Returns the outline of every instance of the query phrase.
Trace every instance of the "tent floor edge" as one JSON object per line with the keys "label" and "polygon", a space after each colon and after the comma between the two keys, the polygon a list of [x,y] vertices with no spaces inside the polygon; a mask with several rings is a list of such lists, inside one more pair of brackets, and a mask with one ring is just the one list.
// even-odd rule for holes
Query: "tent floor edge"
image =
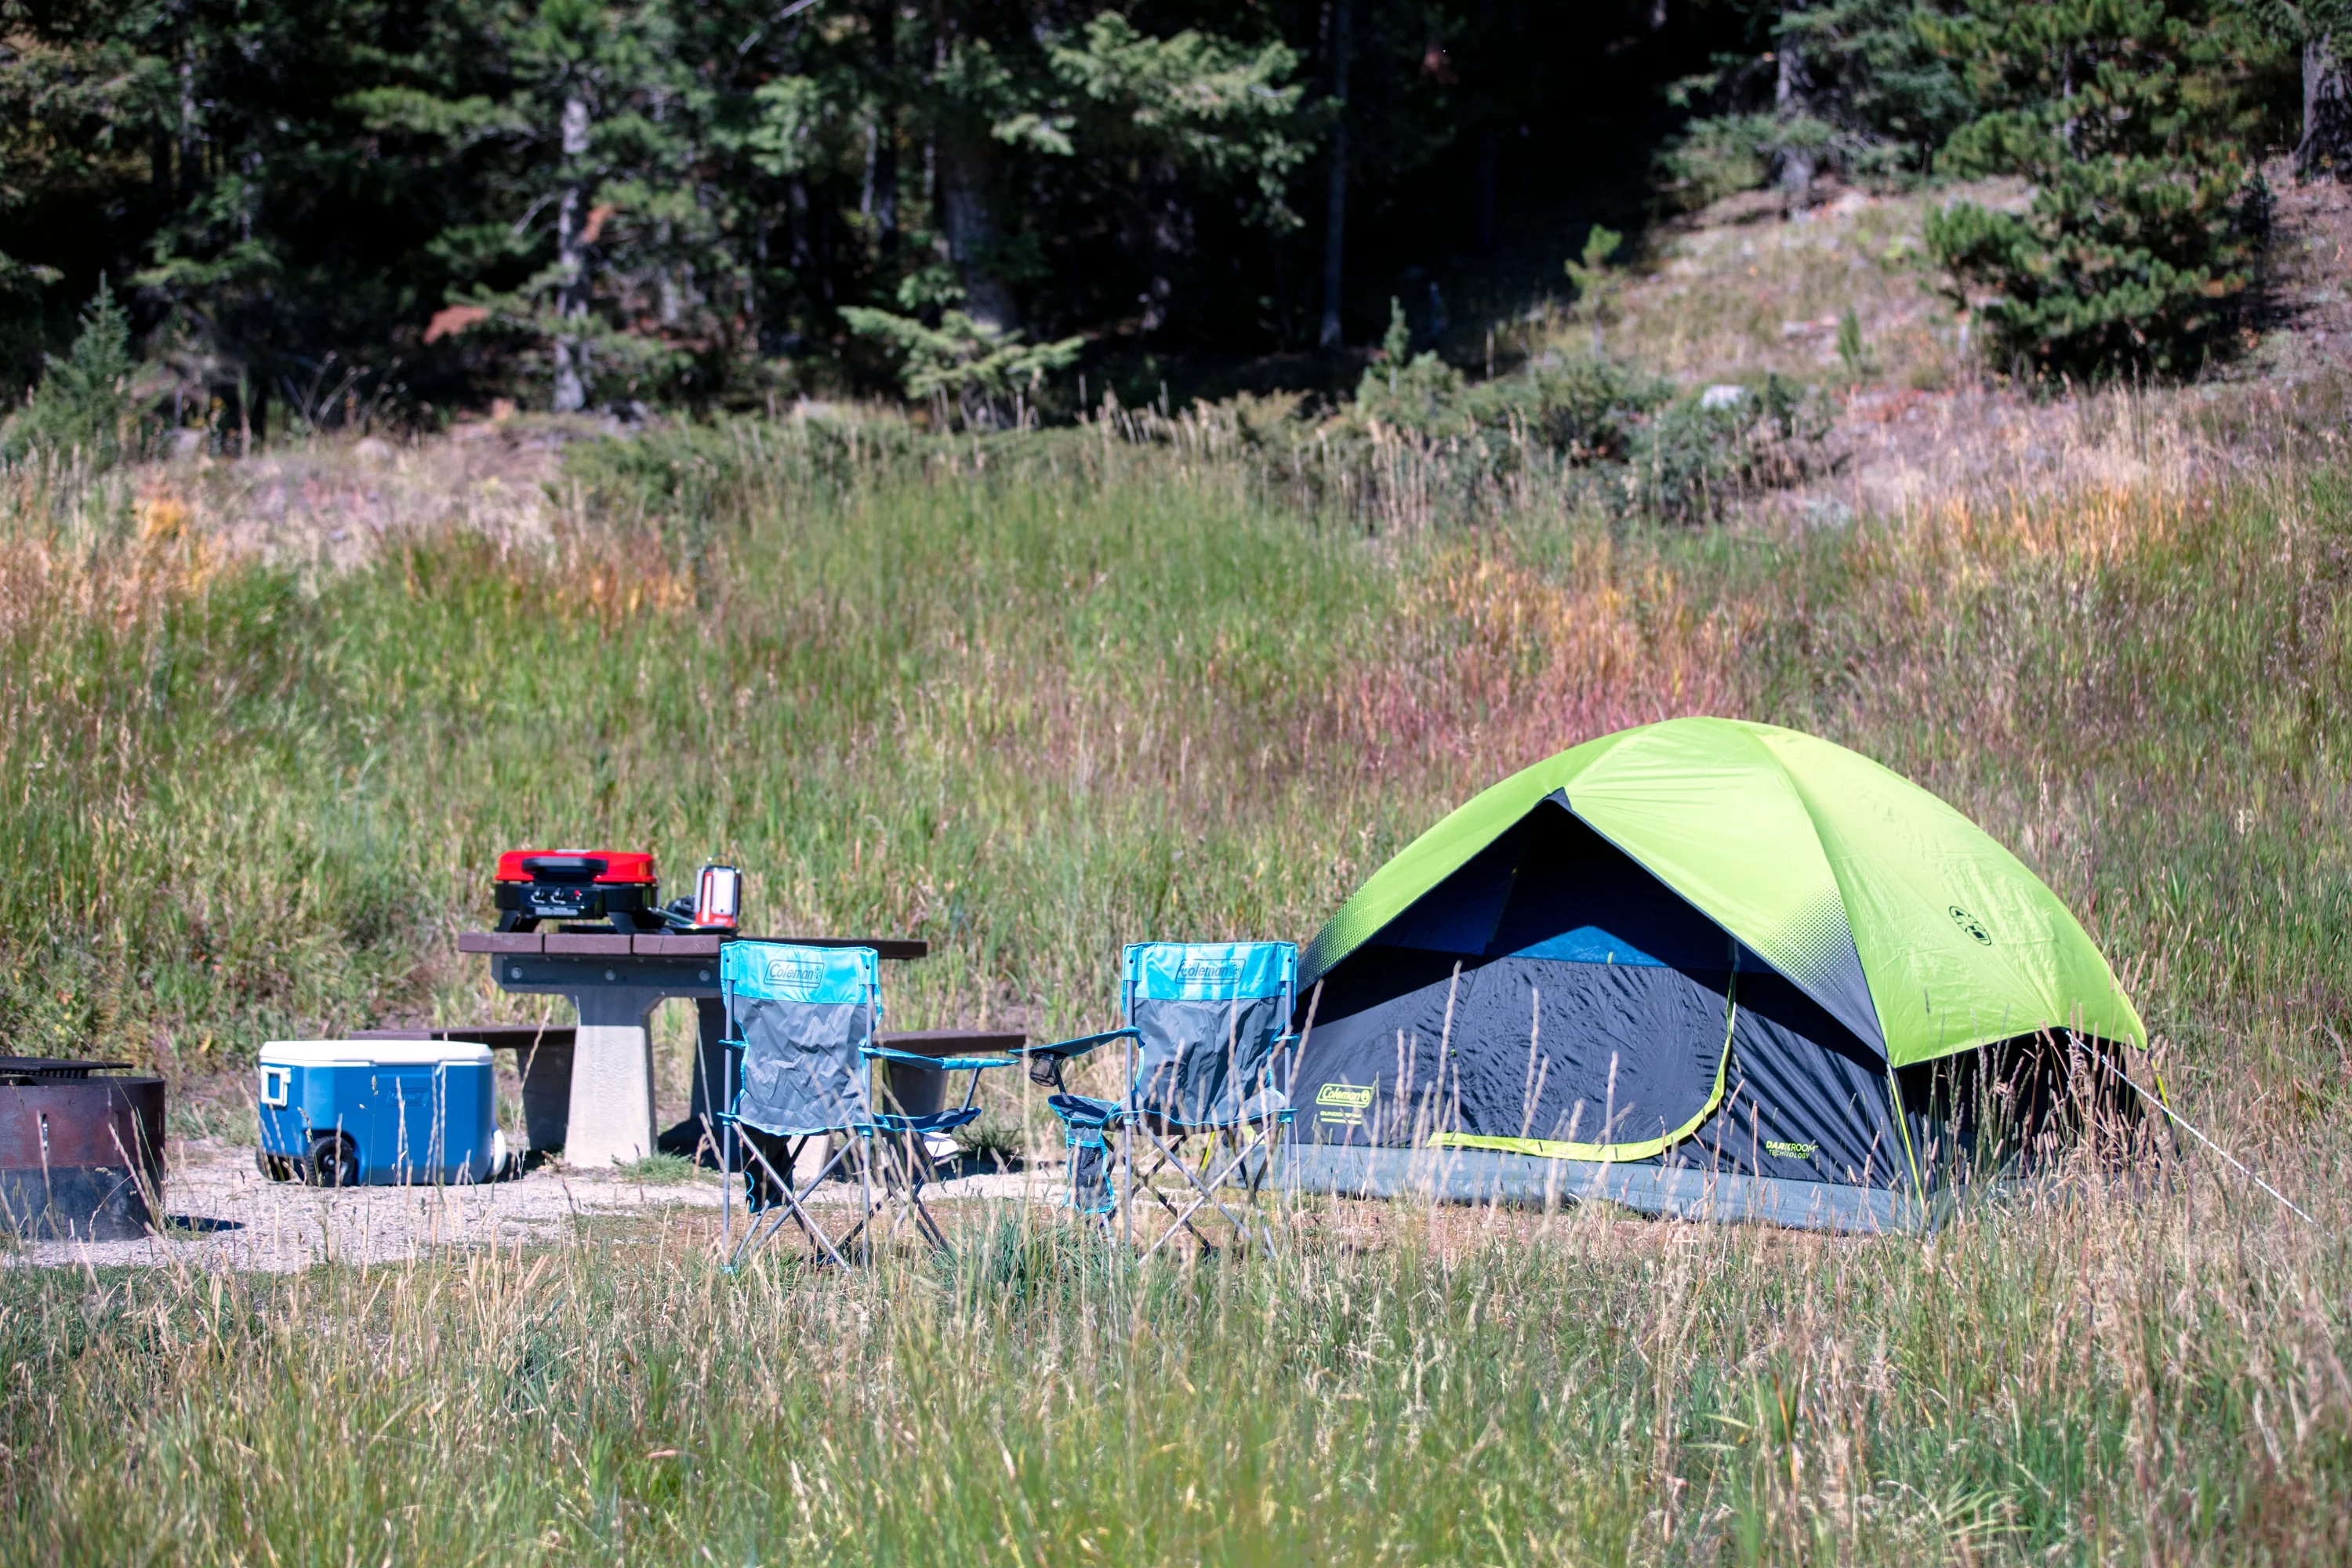
{"label": "tent floor edge", "polygon": [[1936,1229],[1952,1212],[1949,1201],[1920,1201],[1902,1191],[1710,1172],[1689,1167],[1573,1161],[1479,1149],[1422,1149],[1295,1143],[1286,1149],[1274,1180],[1284,1191],[1371,1198],[1418,1197],[1435,1202],[1553,1207],[1582,1201],[1606,1201],[1662,1217],[1717,1221],[1754,1220],[1790,1228],[1846,1233],[1919,1234]]}

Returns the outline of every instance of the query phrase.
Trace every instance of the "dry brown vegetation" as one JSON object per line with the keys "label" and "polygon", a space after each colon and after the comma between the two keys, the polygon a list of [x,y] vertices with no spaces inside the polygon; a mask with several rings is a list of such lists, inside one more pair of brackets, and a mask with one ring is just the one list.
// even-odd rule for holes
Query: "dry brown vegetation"
{"label": "dry brown vegetation", "polygon": [[[259,467],[160,467],[99,482],[12,475],[0,554],[0,1024],[24,1049],[106,1042],[192,1082],[241,1071],[257,1039],[395,1017],[478,1017],[512,1008],[450,942],[487,915],[482,868],[509,843],[583,834],[751,868],[756,922],[924,934],[938,955],[888,976],[894,1023],[1022,1019],[1041,1034],[1102,1023],[1117,943],[1135,936],[1306,935],[1360,879],[1471,788],[1593,732],[1685,710],[1791,722],[1862,749],[1948,796],[2032,863],[2093,930],[2148,1017],[2175,1101],[2319,1218],[2308,1226],[2197,1151],[1966,1211],[1934,1236],[1820,1238],[1627,1217],[1302,1205],[1278,1259],[1136,1268],[1048,1213],[965,1212],[958,1261],[897,1256],[844,1279],[783,1257],[737,1278],[712,1268],[702,1217],[593,1223],[566,1245],[295,1277],[0,1272],[0,1552],[11,1560],[407,1560],[2340,1562],[2352,1548],[2352,1266],[2342,1175],[2352,1089],[2352,500],[2336,383],[2285,374],[2037,402],[1989,387],[1880,386],[1844,404],[1849,461],[1705,529],[1656,527],[1528,478],[1465,484],[1444,451],[1391,442],[1337,489],[1253,441],[1232,408],[952,442],[843,412],[575,444],[526,507],[535,426],[384,455],[328,446]],[[1738,353],[1819,355],[1772,319],[1838,302],[1826,281],[1766,305]],[[1705,274],[1766,230],[1724,229]],[[1659,340],[1710,374],[1701,331]]]}

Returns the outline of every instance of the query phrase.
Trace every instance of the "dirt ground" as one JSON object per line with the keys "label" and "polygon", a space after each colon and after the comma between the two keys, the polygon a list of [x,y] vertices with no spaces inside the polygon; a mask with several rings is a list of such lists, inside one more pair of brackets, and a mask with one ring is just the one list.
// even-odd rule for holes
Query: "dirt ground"
{"label": "dirt ground", "polygon": [[[680,1183],[655,1184],[547,1165],[517,1178],[480,1185],[329,1190],[271,1181],[257,1173],[251,1147],[205,1138],[175,1143],[165,1178],[163,1208],[169,1222],[143,1239],[100,1242],[39,1239],[0,1253],[0,1266],[81,1268],[144,1267],[289,1272],[329,1262],[383,1263],[415,1260],[433,1252],[546,1244],[579,1220],[615,1215],[693,1216],[698,1234],[709,1228],[702,1216],[720,1207],[721,1189],[715,1173]],[[1060,1171],[1046,1168],[1018,1173],[959,1177],[926,1190],[927,1201],[1045,1201],[1059,1190]],[[856,1202],[856,1186],[828,1184],[813,1202],[832,1206]]]}

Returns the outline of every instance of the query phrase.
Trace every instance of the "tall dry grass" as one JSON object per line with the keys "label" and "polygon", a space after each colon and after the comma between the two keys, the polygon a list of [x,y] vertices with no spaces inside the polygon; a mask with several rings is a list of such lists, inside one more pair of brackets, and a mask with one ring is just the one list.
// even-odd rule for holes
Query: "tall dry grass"
{"label": "tall dry grass", "polygon": [[5,1384],[0,1546],[13,1561],[1495,1563],[2338,1562],[2351,1546],[2352,1384],[2344,1368],[2347,1260],[2340,1237],[2277,1227],[2203,1181],[2116,1188],[2093,1180],[2026,1206],[1967,1215],[1933,1238],[1844,1239],[1631,1220],[1597,1209],[1560,1215],[1315,1205],[1290,1215],[1285,1250],[1250,1263],[1134,1265],[1051,1215],[965,1214],[953,1260],[898,1254],[844,1277],[777,1254],[740,1277],[719,1274],[695,1225],[606,1223],[555,1247],[274,1279],[175,1274],[0,1274],[0,1335],[17,1371]]}
{"label": "tall dry grass", "polygon": [[[244,548],[174,497],[207,480],[164,468],[78,489],[20,475],[0,545],[0,784],[16,799],[0,968],[0,1028],[58,1049],[103,1035],[167,1066],[231,1062],[260,1035],[507,1005],[448,952],[452,932],[483,920],[482,866],[509,840],[603,837],[653,843],[674,864],[727,853],[752,869],[756,917],[778,929],[898,930],[931,936],[942,957],[893,976],[908,1021],[1010,1016],[1071,1028],[1100,1016],[1116,942],[1137,933],[1307,932],[1364,874],[1456,799],[1539,754],[1624,724],[1707,710],[1791,721],[1863,748],[1948,795],[2032,859],[2094,924],[2168,1036],[2284,1024],[2300,1053],[2326,1046],[2318,1017],[2342,992],[2343,481],[2323,446],[2290,429],[2236,470],[2216,466],[2210,409],[2125,395],[2076,418],[2079,483],[2058,490],[2018,476],[1835,530],[1759,517],[1730,531],[1660,530],[1573,509],[1572,492],[1496,507],[1475,526],[1379,529],[1316,510],[1202,416],[981,441],[922,441],[892,422],[752,424],[580,447],[530,531],[499,509],[377,533],[364,558],[324,571],[295,543]],[[2122,470],[2090,460],[2121,443],[2156,461]]]}
{"label": "tall dry grass", "polygon": [[2200,1156],[2124,1173],[1919,1238],[1825,1239],[1623,1219],[1307,1207],[1277,1261],[1134,1271],[1045,1216],[967,1215],[963,1259],[817,1278],[789,1259],[725,1279],[689,1221],[596,1226],[552,1250],[325,1270],[287,1280],[0,1270],[0,1549],[12,1560],[622,1560],[2339,1561],[2347,1548],[2346,1155],[2352,872],[2344,729],[2352,701],[2352,535],[2345,474],[2326,440],[2278,412],[2176,399],[2085,414],[2082,450],[2127,436],[2152,462],[1950,487],[1835,528],[1790,511],[1699,532],[1612,518],[1571,487],[1468,494],[1433,451],[1343,505],[1194,420],[933,443],[888,423],[761,422],[574,447],[530,531],[471,512],[378,531],[350,559],[224,538],[169,468],[97,484],[17,475],[0,509],[0,1027],[18,1048],[134,1053],[188,1084],[242,1067],[262,1037],[517,1007],[453,954],[453,933],[488,920],[484,869],[509,844],[589,837],[747,867],[759,925],[923,934],[937,955],[887,976],[894,1023],[1013,1020],[1042,1034],[1107,1017],[1116,945],[1139,936],[1304,935],[1365,875],[1470,789],[1590,733],[1685,710],[1743,713],[1827,733],[1937,788],[2014,847],[2085,918],[2143,1006],[2176,1099],[2323,1221],[2309,1229]]}

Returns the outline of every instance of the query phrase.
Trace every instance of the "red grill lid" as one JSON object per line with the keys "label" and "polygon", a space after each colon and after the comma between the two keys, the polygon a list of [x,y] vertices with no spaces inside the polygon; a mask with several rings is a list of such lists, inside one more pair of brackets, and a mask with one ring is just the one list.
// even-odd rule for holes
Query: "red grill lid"
{"label": "red grill lid", "polygon": [[651,853],[575,849],[520,849],[500,855],[495,879],[500,882],[532,883],[653,885],[657,880],[654,857]]}

